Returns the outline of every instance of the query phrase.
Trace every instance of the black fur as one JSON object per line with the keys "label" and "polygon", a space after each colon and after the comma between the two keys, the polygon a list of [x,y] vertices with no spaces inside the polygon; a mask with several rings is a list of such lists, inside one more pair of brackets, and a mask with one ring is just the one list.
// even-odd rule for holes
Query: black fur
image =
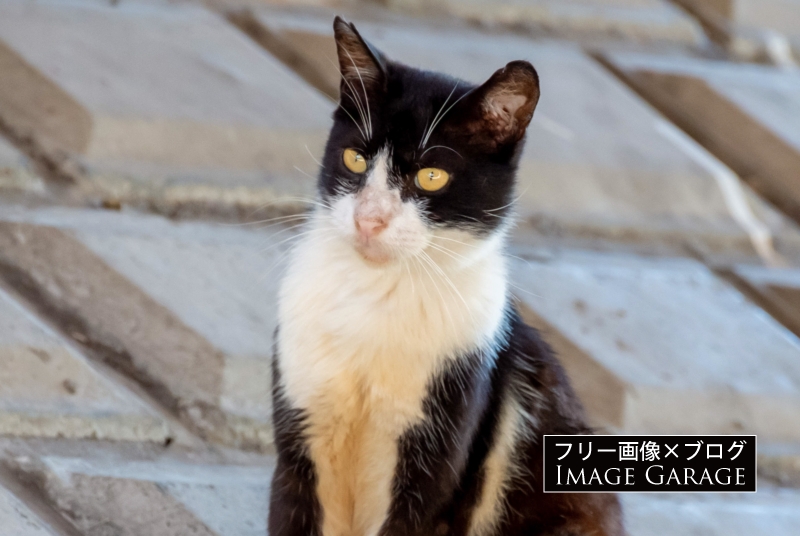
{"label": "black fur", "polygon": [[303,435],[303,415],[299,410],[291,408],[284,397],[276,354],[272,364],[272,378],[273,418],[276,448],[279,454],[272,482],[268,526],[270,535],[293,536],[320,536],[320,505],[315,493],[316,481],[313,464],[305,449]]}
{"label": "black fur", "polygon": [[[489,232],[500,226],[513,198],[515,178],[521,138],[530,116],[517,129],[498,141],[482,136],[491,128],[480,114],[481,104],[488,90],[517,82],[515,75],[530,86],[531,116],[538,97],[538,76],[528,62],[512,62],[481,87],[437,73],[424,71],[387,60],[370,46],[362,55],[352,53],[341,58],[343,73],[354,56],[363,59],[358,73],[370,72],[370,81],[366,84],[363,77],[344,77],[341,89],[341,105],[334,114],[334,122],[326,148],[319,183],[319,191],[324,200],[342,191],[358,191],[367,175],[351,173],[343,164],[342,153],[347,148],[357,148],[369,161],[384,147],[391,147],[392,183],[400,187],[403,199],[416,198],[423,201],[429,221],[445,226],[470,226],[478,232]],[[446,169],[453,180],[441,191],[426,194],[414,186],[414,178],[418,170],[427,167]],[[338,38],[358,36],[355,28],[342,22],[335,24]],[[442,118],[423,147],[421,142],[427,130],[438,116]],[[362,115],[371,119],[372,136],[365,139]]]}
{"label": "black fur", "polygon": [[486,370],[476,355],[466,358],[433,382],[426,407],[429,418],[424,425],[411,430],[401,440],[401,464],[397,471],[393,511],[380,533],[384,536],[415,535],[466,536],[472,512],[478,500],[484,477],[482,467],[494,442],[501,409],[500,401],[511,391],[532,419],[540,423],[533,436],[519,444],[516,455],[521,477],[513,481],[507,492],[508,513],[495,531],[499,535],[604,535],[621,534],[621,517],[615,497],[611,495],[542,494],[541,436],[545,434],[591,434],[584,423],[581,409],[560,365],[536,331],[523,323],[514,310],[510,314],[510,332],[491,370]]}

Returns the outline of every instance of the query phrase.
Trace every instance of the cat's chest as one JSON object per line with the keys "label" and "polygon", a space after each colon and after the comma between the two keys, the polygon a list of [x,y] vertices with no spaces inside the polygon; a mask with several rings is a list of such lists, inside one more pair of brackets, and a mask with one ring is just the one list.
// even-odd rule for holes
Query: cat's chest
{"label": "cat's chest", "polygon": [[444,361],[453,358],[446,352],[442,353],[430,333],[419,327],[424,323],[412,310],[419,312],[418,305],[404,304],[401,285],[394,289],[381,280],[370,289],[340,281],[339,285],[325,284],[321,275],[314,285],[296,286],[290,281],[282,296],[281,327],[278,344],[282,386],[290,405],[304,412],[306,443],[317,474],[317,495],[324,513],[322,531],[324,536],[373,536],[378,533],[390,510],[393,480],[398,461],[398,440],[410,427],[424,419],[423,405],[431,381]]}
{"label": "cat's chest", "polygon": [[431,380],[452,360],[480,346],[493,337],[502,321],[505,298],[503,272],[495,269],[473,270],[440,281],[401,267],[382,271],[366,269],[346,260],[309,256],[296,259],[283,283],[280,302],[279,365],[285,393],[295,408],[315,412],[352,403],[352,397],[342,396],[357,391],[363,404],[371,404],[375,412],[390,409],[406,420],[421,416],[421,406]]}
{"label": "cat's chest", "polygon": [[482,347],[495,338],[503,323],[506,295],[504,262],[500,256],[490,256],[470,268],[445,272],[412,265],[372,270],[340,248],[309,240],[297,251],[282,284],[279,309],[278,364],[282,392],[290,406],[303,412],[306,444],[317,474],[317,493],[323,512],[323,536],[372,536],[378,533],[391,508],[392,484],[399,461],[398,441],[407,430],[425,419],[425,402],[437,377],[453,361]]}
{"label": "cat's chest", "polygon": [[383,414],[384,420],[395,421],[399,430],[422,416],[422,403],[432,378],[450,356],[438,352],[430,336],[413,327],[414,320],[399,311],[390,312],[354,306],[353,300],[345,300],[329,295],[317,297],[319,306],[298,308],[298,315],[282,318],[279,344],[281,372],[286,394],[294,406],[323,421],[355,420],[362,413]]}

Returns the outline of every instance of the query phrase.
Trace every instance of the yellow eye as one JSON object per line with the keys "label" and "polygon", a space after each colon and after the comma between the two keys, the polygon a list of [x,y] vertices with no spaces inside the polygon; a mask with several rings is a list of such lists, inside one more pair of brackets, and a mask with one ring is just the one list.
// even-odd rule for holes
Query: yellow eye
{"label": "yellow eye", "polygon": [[367,168],[367,162],[364,156],[353,149],[347,149],[344,150],[343,160],[346,167],[351,171],[355,173],[364,173]]}
{"label": "yellow eye", "polygon": [[417,173],[415,181],[417,187],[425,191],[432,192],[437,191],[444,187],[449,182],[449,174],[444,170],[436,168],[423,168]]}

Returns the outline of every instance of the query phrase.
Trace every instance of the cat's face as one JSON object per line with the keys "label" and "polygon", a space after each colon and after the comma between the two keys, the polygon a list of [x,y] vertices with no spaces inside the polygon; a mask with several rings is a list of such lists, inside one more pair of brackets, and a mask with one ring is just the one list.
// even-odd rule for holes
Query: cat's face
{"label": "cat's face", "polygon": [[319,188],[328,221],[335,233],[358,251],[367,263],[381,265],[417,256],[432,248],[463,256],[504,227],[512,206],[517,161],[523,138],[539,97],[538,77],[529,62],[513,62],[495,73],[486,83],[479,87],[438,74],[421,71],[390,61],[362,39],[353,26],[336,17],[334,26],[342,76],[340,106],[336,111],[321,170]]}

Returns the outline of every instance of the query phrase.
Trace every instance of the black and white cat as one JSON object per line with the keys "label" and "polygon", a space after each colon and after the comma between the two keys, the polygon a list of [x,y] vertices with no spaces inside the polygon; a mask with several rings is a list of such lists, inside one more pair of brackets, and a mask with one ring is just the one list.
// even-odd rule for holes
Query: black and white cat
{"label": "black and white cat", "polygon": [[523,324],[510,296],[504,246],[514,194],[516,166],[525,133],[540,95],[537,73],[527,61],[510,62],[480,87],[392,62],[361,38],[354,26],[336,18],[334,28],[342,76],[340,105],[335,114],[318,182],[320,202],[301,241],[294,250],[281,288],[274,374],[274,417],[278,459],[273,481],[269,523],[270,536],[519,535],[622,535],[620,505],[613,495],[542,494],[542,434],[588,433],[579,405],[558,362],[534,329]]}

